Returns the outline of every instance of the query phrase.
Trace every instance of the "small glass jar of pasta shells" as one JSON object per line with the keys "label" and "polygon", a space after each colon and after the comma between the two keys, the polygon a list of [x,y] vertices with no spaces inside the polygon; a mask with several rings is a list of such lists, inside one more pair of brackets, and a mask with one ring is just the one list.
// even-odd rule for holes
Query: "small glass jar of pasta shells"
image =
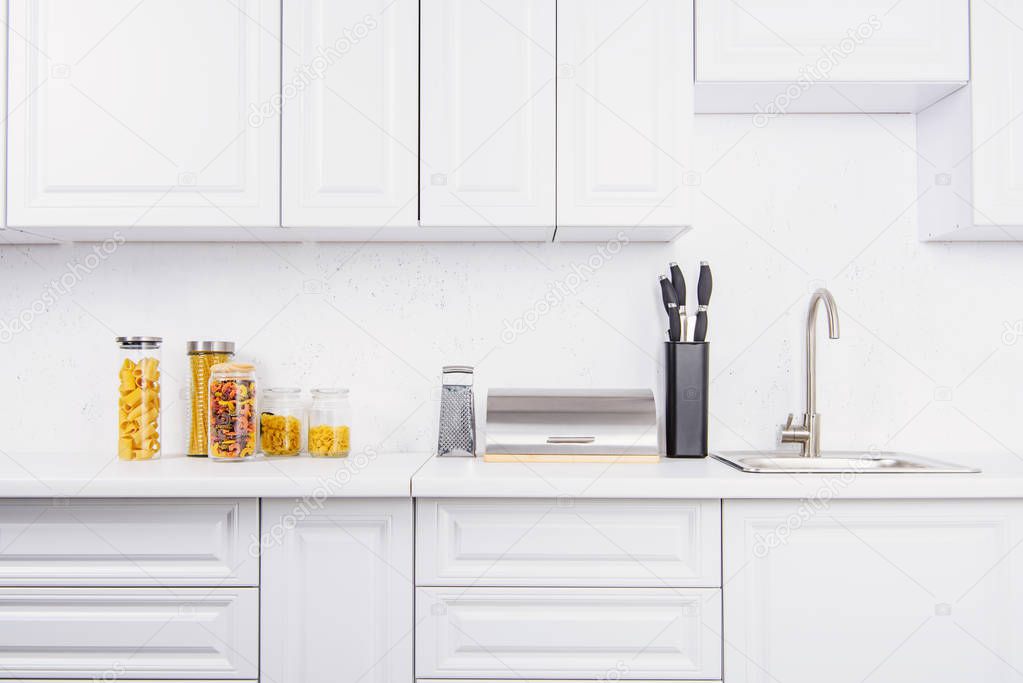
{"label": "small glass jar of pasta shells", "polygon": [[300,388],[270,388],[263,392],[260,407],[260,441],[262,453],[267,456],[298,456],[302,449],[302,440],[304,412]]}
{"label": "small glass jar of pasta shells", "polygon": [[162,427],[161,420],[160,369],[162,337],[116,337],[119,350],[118,445],[118,459],[123,460],[152,460],[160,455]]}
{"label": "small glass jar of pasta shells", "polygon": [[351,411],[348,389],[340,388],[320,388],[312,390],[312,402],[310,410],[308,436],[308,452],[315,457],[347,457],[350,451],[350,433]]}
{"label": "small glass jar of pasta shells", "polygon": [[208,456],[219,461],[236,461],[246,459],[256,454],[258,430],[256,399],[256,377],[254,364],[239,362],[228,362],[215,365],[211,368],[208,388],[209,432]]}

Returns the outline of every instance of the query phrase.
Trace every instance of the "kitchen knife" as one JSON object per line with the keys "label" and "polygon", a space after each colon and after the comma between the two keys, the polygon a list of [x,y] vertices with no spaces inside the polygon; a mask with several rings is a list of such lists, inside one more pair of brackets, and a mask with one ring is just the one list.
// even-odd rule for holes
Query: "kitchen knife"
{"label": "kitchen knife", "polygon": [[702,261],[700,265],[700,271],[697,288],[698,305],[694,336],[694,341],[699,342],[706,342],[708,323],[708,316],[707,312],[712,292],[713,284],[711,271],[708,262]]}
{"label": "kitchen knife", "polygon": [[676,262],[669,263],[669,269],[672,285],[675,292],[678,305],[678,309],[681,325],[680,341],[688,341],[688,321],[686,313],[686,302],[687,296],[685,279],[682,271]]}
{"label": "kitchen knife", "polygon": [[662,275],[659,279],[665,310],[668,316],[669,326],[668,335],[669,341],[674,342],[680,341],[681,329],[681,322],[678,311],[678,303],[674,289],[668,278]]}

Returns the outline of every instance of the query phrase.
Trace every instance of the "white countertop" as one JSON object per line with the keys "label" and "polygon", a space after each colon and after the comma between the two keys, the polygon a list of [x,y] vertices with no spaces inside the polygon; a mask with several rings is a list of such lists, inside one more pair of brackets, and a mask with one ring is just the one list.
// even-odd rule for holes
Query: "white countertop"
{"label": "white countertop", "polygon": [[655,464],[541,464],[487,463],[479,458],[435,458],[426,453],[382,453],[371,457],[356,455],[344,459],[292,458],[259,458],[244,462],[220,462],[177,455],[144,462],[121,462],[108,453],[74,454],[13,454],[0,451],[0,497],[409,497],[487,497],[554,498],[559,497],[622,498],[1023,498],[1023,460],[1010,456],[935,457],[984,469],[980,474],[870,474],[840,475],[762,474],[743,473],[711,458],[691,460],[662,460]]}
{"label": "white countertop", "polygon": [[412,490],[415,497],[493,497],[682,498],[975,498],[1023,498],[1023,460],[1010,455],[961,457],[933,456],[937,459],[983,468],[983,472],[966,474],[878,474],[818,475],[782,473],[759,474],[742,472],[712,458],[687,460],[661,459],[657,464],[557,464],[487,463],[478,458],[432,458],[414,476]]}
{"label": "white countertop", "polygon": [[314,458],[305,455],[292,458],[260,458],[239,462],[218,462],[203,458],[169,455],[150,461],[120,462],[113,453],[69,454],[19,454],[0,451],[0,497],[368,497],[409,497],[412,475],[430,455],[405,453],[353,454],[346,459]]}

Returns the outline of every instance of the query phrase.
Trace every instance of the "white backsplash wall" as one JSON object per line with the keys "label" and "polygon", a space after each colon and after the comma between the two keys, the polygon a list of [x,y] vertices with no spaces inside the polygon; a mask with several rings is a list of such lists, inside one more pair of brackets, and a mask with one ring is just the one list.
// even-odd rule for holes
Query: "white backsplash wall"
{"label": "white backsplash wall", "polygon": [[820,284],[832,289],[841,311],[842,340],[819,340],[819,409],[824,416],[824,448],[881,447],[960,456],[1023,450],[1019,398],[1023,359],[1023,250],[1016,244],[922,244],[917,241],[915,128],[912,116],[792,116],[755,128],[747,116],[699,119],[695,230],[670,245],[502,245],[464,244],[122,245],[100,259],[91,245],[0,248],[0,449],[6,451],[115,450],[116,335],[152,334],[164,336],[165,451],[182,452],[187,435],[186,339],[237,339],[241,357],[257,361],[262,385],[348,385],[355,405],[354,446],[389,450],[434,448],[440,366],[453,362],[476,365],[478,392],[489,386],[655,387],[660,401],[658,370],[665,319],[655,278],[675,259],[685,267],[693,295],[699,259],[711,261],[716,281],[710,315],[712,350],[712,448],[770,448],[786,413],[802,411],[803,329],[808,294]]}

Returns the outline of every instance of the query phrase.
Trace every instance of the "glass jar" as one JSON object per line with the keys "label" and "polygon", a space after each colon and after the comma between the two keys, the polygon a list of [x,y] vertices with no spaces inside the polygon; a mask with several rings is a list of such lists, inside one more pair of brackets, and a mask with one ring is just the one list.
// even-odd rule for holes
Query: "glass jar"
{"label": "glass jar", "polygon": [[304,414],[300,388],[271,388],[263,392],[261,404],[260,421],[260,439],[261,451],[268,456],[296,456],[301,452]]}
{"label": "glass jar", "polygon": [[234,356],[236,343],[228,341],[188,341],[187,346],[190,368],[190,410],[188,455],[206,457],[208,448],[208,411],[207,400],[210,371],[211,366],[230,361]]}
{"label": "glass jar", "polygon": [[162,337],[116,337],[119,348],[118,447],[118,458],[122,460],[148,460],[158,457],[161,451],[161,420],[160,369]]}
{"label": "glass jar", "polygon": [[256,397],[256,377],[254,365],[249,363],[229,362],[211,366],[208,399],[209,423],[208,456],[217,460],[242,460],[252,456],[256,453],[258,431]]}
{"label": "glass jar", "polygon": [[350,451],[350,424],[351,412],[348,389],[339,388],[318,388],[312,390],[312,402],[310,410],[307,446],[310,454],[315,457],[346,457]]}

